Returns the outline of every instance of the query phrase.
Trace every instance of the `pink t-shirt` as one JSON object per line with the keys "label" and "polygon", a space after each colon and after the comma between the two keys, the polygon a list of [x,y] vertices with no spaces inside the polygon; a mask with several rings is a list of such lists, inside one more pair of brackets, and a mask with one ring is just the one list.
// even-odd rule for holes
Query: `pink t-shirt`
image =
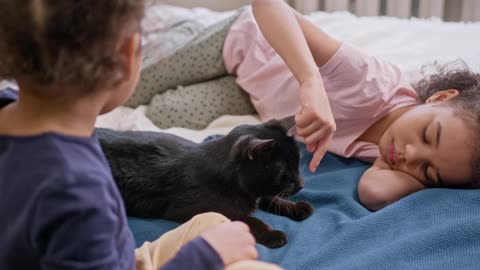
{"label": "pink t-shirt", "polygon": [[[326,64],[319,68],[333,113],[337,128],[328,149],[332,153],[347,157],[353,157],[372,162],[379,156],[378,146],[373,143],[354,141],[362,134],[375,122],[390,112],[402,107],[420,103],[418,97],[411,85],[404,77],[397,66],[385,60],[373,57],[350,45],[342,43],[334,55]],[[249,95],[261,119],[265,120],[293,115],[300,110],[299,92],[299,84],[281,58],[268,43],[261,33],[250,8],[243,12],[231,28],[228,34],[224,45],[223,54],[226,68],[229,73],[237,75],[237,82]]]}

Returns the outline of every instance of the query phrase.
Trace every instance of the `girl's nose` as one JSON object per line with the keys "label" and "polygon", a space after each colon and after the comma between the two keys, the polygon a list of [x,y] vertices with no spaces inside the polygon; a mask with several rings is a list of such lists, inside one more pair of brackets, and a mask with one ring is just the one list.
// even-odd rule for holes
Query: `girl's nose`
{"label": "girl's nose", "polygon": [[403,150],[397,149],[396,153],[397,157],[396,155],[397,160],[405,160],[405,150]]}
{"label": "girl's nose", "polygon": [[407,144],[403,153],[404,158],[405,162],[408,166],[411,166],[425,162],[426,158],[426,156],[425,149],[422,149],[422,147],[416,146],[412,144]]}

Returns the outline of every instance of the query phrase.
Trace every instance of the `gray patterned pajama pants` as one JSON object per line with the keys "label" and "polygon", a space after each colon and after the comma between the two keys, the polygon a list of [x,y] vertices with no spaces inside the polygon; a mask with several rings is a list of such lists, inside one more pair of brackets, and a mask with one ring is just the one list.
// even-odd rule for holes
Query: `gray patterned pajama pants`
{"label": "gray patterned pajama pants", "polygon": [[235,77],[227,74],[224,66],[222,49],[228,30],[238,16],[238,12],[206,28],[189,42],[168,56],[142,70],[141,79],[132,97],[127,101],[126,106],[135,107],[141,105],[148,105],[147,115],[159,128],[178,127],[193,129],[203,129],[212,121],[223,115],[237,115],[254,114],[255,110],[252,105],[247,94],[235,83]]}

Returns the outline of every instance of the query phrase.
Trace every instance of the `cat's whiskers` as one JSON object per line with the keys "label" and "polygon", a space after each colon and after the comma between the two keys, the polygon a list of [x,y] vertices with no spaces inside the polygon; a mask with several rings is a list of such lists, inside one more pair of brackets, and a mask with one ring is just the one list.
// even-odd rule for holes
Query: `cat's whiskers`
{"label": "cat's whiskers", "polygon": [[280,193],[275,196],[273,198],[270,202],[269,206],[267,208],[267,212],[269,210],[271,205],[272,205],[273,201],[281,195],[281,193]]}
{"label": "cat's whiskers", "polygon": [[[287,203],[286,205],[287,213],[288,211],[288,216],[291,217],[293,216],[293,211],[291,207],[291,203]],[[286,197],[284,197],[285,200],[289,200],[292,195],[291,196],[290,190],[286,195]]]}
{"label": "cat's whiskers", "polygon": [[[291,190],[287,190],[281,193],[282,195],[282,199],[286,200],[286,198],[288,198],[290,191]],[[290,214],[289,204],[287,203],[285,208],[286,208],[288,214]]]}
{"label": "cat's whiskers", "polygon": [[[278,212],[277,208],[279,207],[279,203],[275,203],[275,207],[274,212],[276,215]],[[281,198],[282,194],[283,193],[280,193],[276,196],[279,198]]]}

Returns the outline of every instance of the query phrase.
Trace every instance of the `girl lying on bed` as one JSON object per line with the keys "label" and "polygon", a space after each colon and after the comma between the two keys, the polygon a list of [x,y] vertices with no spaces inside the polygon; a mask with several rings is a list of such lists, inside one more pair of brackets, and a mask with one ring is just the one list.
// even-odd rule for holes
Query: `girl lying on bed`
{"label": "girl lying on bed", "polygon": [[[464,68],[456,70],[439,69],[438,73],[425,78],[413,86],[407,82],[397,66],[384,60],[370,56],[347,44],[337,41],[316,27],[281,1],[254,1],[253,14],[263,35],[271,46],[265,46],[266,42],[261,35],[256,33],[256,25],[251,13],[245,12],[231,29],[225,44],[224,52],[227,69],[238,74],[240,86],[249,92],[260,115],[264,119],[296,112],[297,134],[303,138],[309,150],[314,153],[310,166],[311,171],[315,170],[326,150],[347,157],[354,157],[374,162],[361,178],[358,186],[359,198],[368,209],[377,210],[419,190],[430,187],[474,187],[480,171],[480,158],[478,149],[480,108],[477,104],[480,97],[480,76]],[[284,60],[296,81],[282,67]]]}
{"label": "girl lying on bed", "polygon": [[[185,64],[189,69],[188,74],[202,73],[205,66],[214,66],[215,57],[208,58],[206,51],[223,47],[223,51],[218,53],[218,58],[223,58],[226,70],[237,77],[236,81],[249,95],[261,119],[265,120],[296,114],[297,135],[303,139],[309,151],[314,153],[309,167],[313,173],[327,150],[338,155],[360,159],[374,163],[361,178],[358,188],[360,202],[370,210],[378,210],[414,192],[430,187],[474,187],[480,171],[480,157],[478,149],[480,107],[476,104],[480,98],[480,76],[463,66],[459,69],[440,68],[437,74],[426,77],[414,86],[409,83],[396,65],[382,59],[369,55],[350,45],[336,40],[321,30],[280,0],[260,0],[254,2],[251,8],[244,9],[233,24],[226,26],[225,35],[220,39],[214,35],[201,46],[178,52],[168,62],[171,70],[185,71]],[[143,81],[158,85],[158,78],[148,78],[144,75]],[[191,65],[185,63],[185,59],[192,59]],[[199,65],[195,60],[202,59]]]}

